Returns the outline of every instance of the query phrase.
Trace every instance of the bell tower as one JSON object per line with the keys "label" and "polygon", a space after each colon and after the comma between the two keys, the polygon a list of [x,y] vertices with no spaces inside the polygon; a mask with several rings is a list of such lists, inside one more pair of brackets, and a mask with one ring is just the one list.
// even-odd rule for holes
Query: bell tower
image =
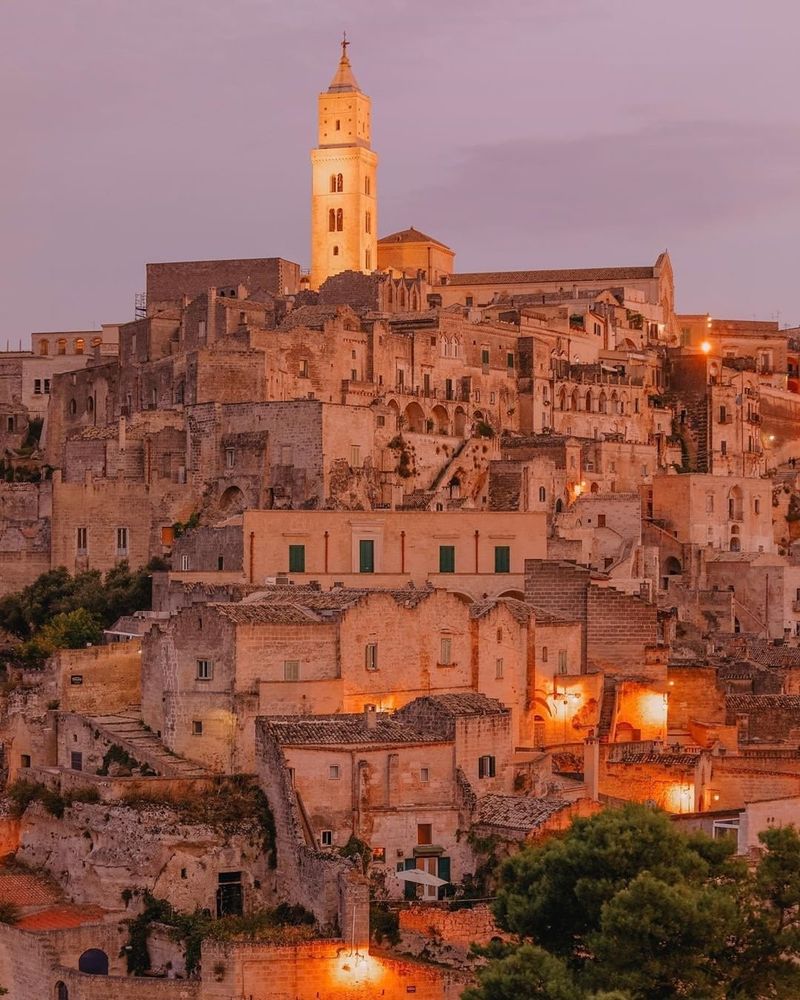
{"label": "bell tower", "polygon": [[377,155],[371,148],[371,100],[359,89],[347,53],[348,42],[345,34],[342,41],[342,52],[338,67],[329,87],[318,97],[318,144],[312,151],[311,267],[310,286],[315,290],[330,276],[345,270],[370,272],[377,268]]}

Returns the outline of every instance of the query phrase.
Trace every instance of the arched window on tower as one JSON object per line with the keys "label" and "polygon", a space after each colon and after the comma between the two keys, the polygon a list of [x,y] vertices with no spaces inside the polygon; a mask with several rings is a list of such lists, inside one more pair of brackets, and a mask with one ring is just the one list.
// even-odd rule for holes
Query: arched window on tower
{"label": "arched window on tower", "polygon": [[336,231],[343,231],[343,211],[341,208],[336,210]]}
{"label": "arched window on tower", "polygon": [[371,253],[370,249],[365,249],[365,270],[371,270]]}
{"label": "arched window on tower", "polygon": [[371,214],[368,210],[365,214],[365,233],[370,234],[371,232]]}
{"label": "arched window on tower", "polygon": [[330,189],[331,193],[336,193],[336,183],[337,185],[336,175],[331,175],[330,180]]}
{"label": "arched window on tower", "polygon": [[330,209],[329,214],[329,231],[333,233],[336,229],[336,213],[334,209]]}
{"label": "arched window on tower", "polygon": [[336,256],[339,254],[339,249],[338,245],[334,245],[333,250],[333,255]]}
{"label": "arched window on tower", "polygon": [[364,192],[368,197],[371,193],[371,185],[370,176],[366,176],[364,182]]}
{"label": "arched window on tower", "polygon": [[339,173],[336,179],[336,192],[343,192],[343,174]]}

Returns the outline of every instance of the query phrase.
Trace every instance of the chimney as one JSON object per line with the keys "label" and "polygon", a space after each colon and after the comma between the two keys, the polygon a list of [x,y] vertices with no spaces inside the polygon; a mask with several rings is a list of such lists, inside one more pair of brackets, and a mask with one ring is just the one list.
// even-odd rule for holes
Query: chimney
{"label": "chimney", "polygon": [[374,705],[365,705],[364,710],[364,715],[365,725],[368,730],[373,730],[377,727],[378,715],[375,709]]}
{"label": "chimney", "polygon": [[584,782],[586,786],[588,797],[592,800],[597,800],[599,792],[599,750],[600,746],[599,739],[594,736],[587,738],[584,744]]}

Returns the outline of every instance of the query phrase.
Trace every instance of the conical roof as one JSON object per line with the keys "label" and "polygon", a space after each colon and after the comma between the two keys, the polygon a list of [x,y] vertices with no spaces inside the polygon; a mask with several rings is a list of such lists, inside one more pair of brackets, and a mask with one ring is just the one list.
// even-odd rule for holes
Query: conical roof
{"label": "conical roof", "polygon": [[349,92],[360,91],[360,88],[355,78],[347,53],[347,47],[350,43],[345,38],[342,42],[342,54],[335,74],[328,89],[328,92]]}

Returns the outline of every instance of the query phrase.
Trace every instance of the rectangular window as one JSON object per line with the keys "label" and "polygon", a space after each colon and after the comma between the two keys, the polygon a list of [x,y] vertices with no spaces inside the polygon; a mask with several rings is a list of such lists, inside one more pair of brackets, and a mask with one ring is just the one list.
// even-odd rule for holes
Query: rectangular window
{"label": "rectangular window", "polygon": [[714,513],[714,498],[713,494],[707,494],[706,499],[706,513]]}
{"label": "rectangular window", "polygon": [[754,502],[754,512],[756,515],[760,514],[760,499],[755,497]]}
{"label": "rectangular window", "polygon": [[543,645],[541,653],[541,661],[544,663],[548,661],[548,647]]}
{"label": "rectangular window", "polygon": [[361,468],[360,453],[360,445],[351,445],[350,452],[350,464],[352,468]]}
{"label": "rectangular window", "polygon": [[187,554],[183,554],[180,561],[181,563],[181,571],[186,573],[189,569],[189,557]]}
{"label": "rectangular window", "polygon": [[510,573],[510,547],[507,545],[495,546],[495,573]]}
{"label": "rectangular window", "polygon": [[490,778],[495,776],[495,757],[492,755],[485,755],[478,758],[478,775],[479,779],[486,778]]}
{"label": "rectangular window", "polygon": [[466,306],[469,308],[473,307],[474,303],[474,297],[472,296],[466,296],[465,301]]}
{"label": "rectangular window", "polygon": [[515,361],[513,353],[507,353],[507,367],[509,370],[513,370],[515,366]]}
{"label": "rectangular window", "polygon": [[34,379],[34,394],[38,395],[42,394],[42,379]]}
{"label": "rectangular window", "polygon": [[45,378],[43,383],[44,387],[44,394],[50,394],[50,389],[51,379]]}
{"label": "rectangular window", "polygon": [[289,573],[305,573],[305,545],[301,544],[289,544]]}
{"label": "rectangular window", "polygon": [[286,660],[284,663],[284,681],[295,682],[299,680],[299,675],[300,669],[299,661],[295,660]]}
{"label": "rectangular window", "polygon": [[334,780],[338,780],[340,777],[340,770],[339,765],[329,765],[329,779]]}
{"label": "rectangular window", "polygon": [[606,527],[606,514],[602,513],[598,514],[597,521],[597,527]]}
{"label": "rectangular window", "polygon": [[235,467],[236,454],[234,448],[226,448],[225,454],[226,456],[226,466],[229,470]]}
{"label": "rectangular window", "polygon": [[452,545],[439,545],[439,573],[455,573],[455,547]]}
{"label": "rectangular window", "polygon": [[495,404],[496,400],[496,393],[494,392],[490,392],[490,404]]}
{"label": "rectangular window", "polygon": [[432,824],[428,823],[417,824],[417,845],[428,845],[432,844]]}
{"label": "rectangular window", "polygon": [[31,764],[31,756],[28,754],[21,754],[20,763],[20,768],[30,768]]}
{"label": "rectangular window", "polygon": [[213,679],[213,662],[208,659],[198,659],[196,662],[197,669],[196,674],[196,679],[207,681]]}
{"label": "rectangular window", "polygon": [[567,673],[567,650],[559,650],[558,657],[558,672],[563,675]]}
{"label": "rectangular window", "polygon": [[120,527],[116,529],[116,541],[117,555],[128,555],[128,527]]}
{"label": "rectangular window", "polygon": [[333,832],[330,830],[321,830],[320,840],[321,846],[325,847],[329,847],[333,845]]}
{"label": "rectangular window", "polygon": [[83,683],[83,675],[75,674],[70,676],[70,684],[73,686],[81,686]]}
{"label": "rectangular window", "polygon": [[385,425],[385,416],[381,415],[377,415],[376,423],[377,427],[384,427]]}
{"label": "rectangular window", "polygon": [[720,451],[723,456],[727,455],[727,442],[723,439],[720,443]]}
{"label": "rectangular window", "polygon": [[365,647],[365,668],[369,671],[376,671],[378,668],[378,646],[376,642],[367,643]]}
{"label": "rectangular window", "polygon": [[440,665],[452,665],[452,641],[451,637],[442,637],[440,641],[440,657],[439,661]]}
{"label": "rectangular window", "polygon": [[483,346],[481,350],[481,364],[484,366],[488,366],[490,362],[490,355],[488,347]]}
{"label": "rectangular window", "polygon": [[361,539],[359,542],[359,573],[375,573],[374,558],[374,540],[370,539]]}
{"label": "rectangular window", "polygon": [[306,359],[301,359],[300,365],[299,376],[303,378],[307,378],[309,373],[308,360]]}
{"label": "rectangular window", "polygon": [[384,864],[386,861],[386,847],[372,847],[372,861],[375,863]]}
{"label": "rectangular window", "polygon": [[420,781],[423,783],[429,783],[429,767],[421,767],[420,770]]}
{"label": "rectangular window", "polygon": [[192,727],[192,736],[199,736],[203,734],[203,725],[202,721],[198,720],[193,720],[191,725]]}
{"label": "rectangular window", "polygon": [[72,770],[78,771],[82,771],[82,753],[74,751],[70,755],[70,766]]}
{"label": "rectangular window", "polygon": [[496,679],[502,679],[504,675],[504,663],[503,658],[496,658]]}
{"label": "rectangular window", "polygon": [[77,536],[76,545],[78,554],[85,554],[87,551],[88,531],[86,527],[80,527],[76,529]]}

